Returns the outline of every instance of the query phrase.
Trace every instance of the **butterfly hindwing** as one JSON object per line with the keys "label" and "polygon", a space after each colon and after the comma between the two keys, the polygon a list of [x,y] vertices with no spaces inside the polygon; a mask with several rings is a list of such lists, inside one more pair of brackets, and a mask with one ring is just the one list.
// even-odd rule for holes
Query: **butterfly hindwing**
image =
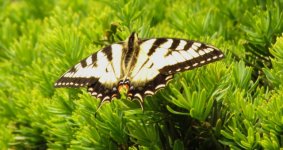
{"label": "butterfly hindwing", "polygon": [[92,84],[87,87],[87,91],[93,96],[98,98],[102,100],[101,101],[100,103],[107,102],[105,101],[110,101],[115,98],[120,98],[120,93],[114,88],[115,89],[111,88],[111,89],[106,87],[102,84],[99,82],[95,82],[97,83]]}
{"label": "butterfly hindwing", "polygon": [[131,91],[130,89],[129,94],[130,92],[129,97],[131,99],[136,99],[140,101],[140,103],[143,103],[143,100],[145,96],[149,96],[153,95],[160,89],[164,88],[171,79],[172,81],[173,75],[171,75],[159,74],[150,81],[148,82],[143,86],[138,86],[134,87]]}

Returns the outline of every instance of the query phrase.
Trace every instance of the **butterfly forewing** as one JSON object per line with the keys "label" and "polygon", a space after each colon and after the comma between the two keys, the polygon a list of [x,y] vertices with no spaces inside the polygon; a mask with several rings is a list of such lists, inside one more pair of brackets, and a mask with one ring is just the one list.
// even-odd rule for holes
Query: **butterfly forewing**
{"label": "butterfly forewing", "polygon": [[74,66],[69,70],[55,83],[55,87],[77,87],[88,86],[88,91],[94,96],[102,99],[112,97],[113,92],[111,91],[118,81],[121,75],[121,58],[123,50],[123,44],[113,44],[99,51],[84,59],[79,63]]}
{"label": "butterfly forewing", "polygon": [[[199,67],[208,63],[210,63],[223,58],[224,56],[222,52],[218,49],[214,47],[203,43],[192,41],[176,39],[169,39],[169,41],[174,41],[172,42],[174,46],[168,49],[166,54],[164,55],[163,58],[169,62],[161,68],[160,67],[160,72],[162,73],[169,74],[173,74],[177,72],[194,69],[194,68]],[[163,45],[159,46],[163,48]]]}
{"label": "butterfly forewing", "polygon": [[152,95],[159,89],[165,87],[168,81],[172,79],[174,73],[182,71],[189,70],[220,59],[224,56],[221,51],[211,46],[202,43],[180,39],[174,39],[159,38],[155,39],[142,40],[140,43],[140,50],[138,56],[137,61],[131,75],[131,81],[134,87],[141,87],[133,90],[133,95],[141,95],[142,98],[146,95]]}

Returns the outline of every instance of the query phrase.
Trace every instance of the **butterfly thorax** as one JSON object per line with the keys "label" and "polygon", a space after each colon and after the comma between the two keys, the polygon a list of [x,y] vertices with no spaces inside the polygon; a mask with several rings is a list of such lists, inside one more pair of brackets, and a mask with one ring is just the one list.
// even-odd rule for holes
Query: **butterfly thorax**
{"label": "butterfly thorax", "polygon": [[137,56],[139,51],[138,38],[137,34],[136,33],[132,33],[130,37],[124,42],[124,48],[123,50],[124,52],[122,56],[122,60],[121,64],[122,68],[122,76],[123,80],[126,80],[129,76],[129,75],[133,69],[137,60]]}

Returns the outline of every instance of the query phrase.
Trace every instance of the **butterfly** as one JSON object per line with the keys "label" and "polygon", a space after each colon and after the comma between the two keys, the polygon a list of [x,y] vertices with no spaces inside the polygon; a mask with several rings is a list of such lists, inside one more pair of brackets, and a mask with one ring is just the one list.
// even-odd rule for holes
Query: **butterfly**
{"label": "butterfly", "polygon": [[224,54],[218,49],[212,46],[202,43],[190,40],[171,38],[162,38],[140,39],[134,31],[125,41],[120,42],[107,46],[95,53],[84,59],[63,74],[60,79],[56,81],[54,87],[69,87],[73,88],[82,87],[87,87],[87,91],[93,96],[100,99],[100,106],[105,102],[109,102],[115,98],[121,98],[121,95],[125,95],[129,99],[133,100],[135,99],[139,101],[142,108],[145,96],[153,95],[160,89],[164,88],[169,81],[173,79],[175,73],[193,69],[224,58]]}

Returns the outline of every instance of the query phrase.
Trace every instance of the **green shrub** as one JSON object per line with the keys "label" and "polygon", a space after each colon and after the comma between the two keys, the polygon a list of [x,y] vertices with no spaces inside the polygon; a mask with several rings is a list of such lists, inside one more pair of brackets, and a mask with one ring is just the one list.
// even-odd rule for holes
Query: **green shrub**
{"label": "green shrub", "polygon": [[[271,1],[245,0],[214,1],[150,0],[122,0],[118,1],[106,0],[91,1],[87,0],[61,1],[11,0],[0,0],[0,134],[0,149],[159,149],[263,149],[283,149],[283,23],[282,0]],[[104,105],[98,110],[99,100],[90,96],[85,89],[54,89],[53,84],[68,68],[87,56],[97,51],[106,45],[125,39],[134,30],[143,38],[158,37],[173,37],[196,40],[211,44],[222,49],[226,57],[220,61],[200,68],[175,75],[174,79],[167,87],[151,97],[146,97],[143,112],[138,103],[125,100],[116,100]]]}

